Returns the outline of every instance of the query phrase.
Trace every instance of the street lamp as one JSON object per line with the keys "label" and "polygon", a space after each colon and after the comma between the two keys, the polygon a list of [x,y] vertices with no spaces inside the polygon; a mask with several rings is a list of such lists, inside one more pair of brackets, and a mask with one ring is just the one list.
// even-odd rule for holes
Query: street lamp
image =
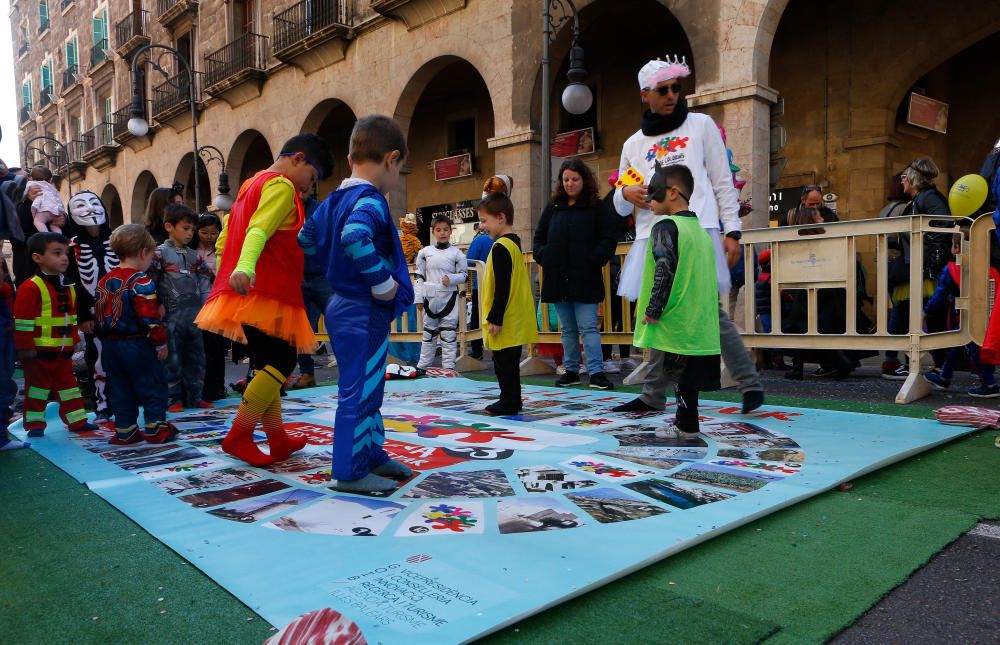
{"label": "street lamp", "polygon": [[584,49],[578,45],[580,29],[578,12],[572,0],[543,0],[542,96],[542,112],[541,137],[543,145],[541,195],[543,204],[547,202],[549,197],[551,174],[551,91],[549,47],[559,29],[568,21],[572,20],[573,39],[570,54],[570,67],[567,73],[567,78],[570,82],[562,94],[562,105],[570,114],[583,114],[589,110],[593,102],[593,96],[589,87],[581,82],[587,74],[584,64]]}
{"label": "street lamp", "polygon": [[213,145],[203,145],[198,149],[199,157],[196,163],[201,160],[203,154],[205,164],[216,160],[220,165],[221,169],[218,180],[218,193],[212,202],[220,211],[229,212],[233,205],[234,201],[230,194],[230,189],[225,159],[221,151]]}
{"label": "street lamp", "polygon": [[[73,196],[71,174],[68,167],[69,161],[68,151],[63,143],[52,137],[41,135],[33,137],[25,142],[23,153],[25,167],[30,166],[28,154],[29,150],[40,153],[47,161],[52,161],[55,156],[55,164],[57,171],[60,164],[59,152],[62,152],[62,160],[65,160],[67,167],[66,175],[68,192],[70,196]],[[54,156],[45,151],[44,147],[47,142],[58,147]],[[42,147],[31,146],[36,141],[42,141]]]}
{"label": "street lamp", "polygon": [[[134,55],[131,62],[132,92],[130,111],[130,118],[127,126],[130,133],[138,137],[145,136],[149,130],[149,125],[145,118],[144,102],[140,90],[138,82],[138,66],[143,53],[147,54],[146,61],[165,78],[169,78],[169,73],[161,63],[163,56],[172,55],[182,66],[188,77],[189,103],[192,122],[192,131],[194,158],[196,165],[199,158],[199,148],[197,138],[197,117],[195,87],[195,78],[189,63],[179,50],[169,46],[155,43],[151,43],[140,48]],[[199,174],[196,166],[194,175],[195,211],[200,210],[199,198],[200,194]],[[155,59],[146,52],[154,49],[164,50]]]}

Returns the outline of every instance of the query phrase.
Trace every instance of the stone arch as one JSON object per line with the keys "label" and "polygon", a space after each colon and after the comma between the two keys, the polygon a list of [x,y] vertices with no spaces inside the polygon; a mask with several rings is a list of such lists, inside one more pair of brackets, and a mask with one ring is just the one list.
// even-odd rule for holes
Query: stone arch
{"label": "stone arch", "polygon": [[109,225],[113,229],[120,225],[124,224],[124,216],[122,202],[121,198],[117,189],[114,185],[109,183],[105,186],[100,195],[100,197],[106,208]]}
{"label": "stone arch", "polygon": [[131,223],[142,223],[144,219],[146,204],[150,194],[159,186],[155,177],[149,170],[143,170],[138,176],[133,187],[130,207]]}
{"label": "stone arch", "polygon": [[355,111],[345,102],[339,99],[331,98],[322,101],[314,106],[307,115],[300,131],[314,133],[323,138],[330,147],[334,163],[332,175],[317,185],[317,195],[321,197],[334,188],[350,174],[347,159],[351,131],[357,119]]}
{"label": "stone arch", "polygon": [[231,148],[227,157],[227,166],[234,195],[241,184],[257,172],[266,168],[275,160],[274,152],[267,140],[259,131],[251,129],[242,132],[236,139]]}
{"label": "stone arch", "polygon": [[173,181],[184,185],[184,198],[187,205],[197,212],[203,211],[211,202],[211,190],[210,179],[204,162],[199,158],[197,165],[200,195],[195,200],[195,175],[194,152],[187,152],[181,159],[175,172]]}

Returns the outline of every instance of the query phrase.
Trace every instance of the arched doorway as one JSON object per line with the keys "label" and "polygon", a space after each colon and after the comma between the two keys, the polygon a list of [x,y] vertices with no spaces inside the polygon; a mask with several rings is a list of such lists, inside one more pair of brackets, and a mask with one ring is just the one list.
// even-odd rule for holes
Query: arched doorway
{"label": "arched doorway", "polygon": [[112,230],[124,223],[124,219],[122,203],[120,196],[116,187],[112,184],[108,184],[103,189],[100,197],[107,210],[107,215],[109,224]]}
{"label": "arched doorway", "polygon": [[[256,130],[246,130],[238,136],[231,149],[227,158],[227,168],[232,188],[231,194],[235,197],[239,187],[246,180],[261,170],[265,169],[273,163],[275,157],[271,147],[264,136]],[[233,179],[237,180],[234,186]]]}
{"label": "arched doorway", "polygon": [[144,221],[146,204],[150,195],[158,185],[154,176],[148,170],[144,170],[138,176],[133,188],[130,209],[130,221],[133,223],[143,223]]}
{"label": "arched doorway", "polygon": [[315,106],[304,121],[301,132],[312,132],[323,138],[329,144],[334,163],[332,175],[317,185],[317,197],[321,199],[340,184],[342,180],[351,175],[347,160],[351,132],[357,119],[353,110],[345,103],[337,99],[326,99]]}
{"label": "arched doorway", "polygon": [[[480,72],[469,62],[458,57],[448,56],[436,59],[422,66],[408,83],[401,97],[394,116],[406,129],[409,154],[406,165],[409,172],[405,179],[405,186],[390,197],[396,212],[417,212],[421,239],[426,244],[429,240],[429,222],[435,213],[450,212],[456,224],[455,242],[467,244],[474,234],[474,222],[478,220],[473,205],[480,197],[483,180],[495,173],[494,155],[488,144],[488,139],[494,136],[494,111],[489,89]],[[453,160],[436,171],[434,161],[446,158]]]}
{"label": "arched doorway", "polygon": [[209,175],[203,161],[199,159],[197,165],[199,176],[199,191],[200,195],[196,204],[195,195],[195,166],[193,162],[194,156],[193,152],[188,152],[181,159],[174,176],[174,182],[181,182],[184,186],[184,196],[186,204],[197,212],[202,212],[211,202],[211,187]]}

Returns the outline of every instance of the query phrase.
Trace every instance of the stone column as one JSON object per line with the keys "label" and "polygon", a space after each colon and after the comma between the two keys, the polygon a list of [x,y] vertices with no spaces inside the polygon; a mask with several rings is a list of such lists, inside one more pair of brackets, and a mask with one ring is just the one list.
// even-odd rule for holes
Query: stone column
{"label": "stone column", "polygon": [[758,83],[751,83],[727,89],[703,91],[687,96],[689,108],[710,114],[715,121],[726,129],[728,147],[733,150],[734,161],[741,169],[740,174],[747,182],[749,191],[745,187],[741,194],[741,199],[751,198],[754,210],[743,222],[743,228],[768,227],[768,215],[770,152],[770,106],[777,101],[777,91]]}
{"label": "stone column", "polygon": [[530,250],[534,231],[544,205],[540,202],[538,181],[542,180],[540,176],[542,148],[538,133],[531,129],[525,129],[487,139],[489,148],[494,151],[495,174],[507,174],[513,178],[514,185],[511,196],[515,209],[514,231],[521,239],[523,251]]}

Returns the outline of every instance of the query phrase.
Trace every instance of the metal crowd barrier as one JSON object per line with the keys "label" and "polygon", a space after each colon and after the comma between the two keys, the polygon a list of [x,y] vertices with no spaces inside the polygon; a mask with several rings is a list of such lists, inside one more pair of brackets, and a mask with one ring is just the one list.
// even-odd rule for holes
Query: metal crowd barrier
{"label": "metal crowd barrier", "polygon": [[[898,351],[907,355],[909,373],[896,398],[896,403],[908,403],[927,395],[931,387],[921,378],[920,359],[922,352],[983,342],[992,304],[993,285],[989,281],[990,236],[994,226],[990,217],[975,219],[939,216],[913,216],[746,230],[741,243],[760,250],[771,249],[771,333],[758,331],[753,279],[747,280],[744,299],[746,330],[742,338],[749,349],[851,350]],[[887,331],[891,294],[888,283],[889,237],[902,234],[910,236],[910,289],[915,295],[923,292],[924,235],[931,233],[963,234],[958,262],[962,268],[961,292],[955,307],[962,312],[959,329],[928,333],[923,331],[923,302],[920,296],[909,300],[909,328],[906,334],[891,334]],[[602,268],[606,297],[599,307],[599,328],[602,344],[619,345],[632,344],[635,320],[629,302],[615,295],[611,280],[611,265],[621,266],[632,244],[618,244],[613,261]],[[873,295],[874,330],[857,329],[859,250],[870,244],[874,247],[874,279],[865,281]],[[836,288],[845,292],[843,333],[819,333],[819,291]],[[781,292],[797,289],[806,293],[806,330],[801,333],[782,333]],[[457,336],[459,347],[458,371],[485,370],[485,364],[469,355],[469,342],[483,339],[483,326],[471,327],[466,316],[460,316]],[[390,342],[421,343],[423,312],[405,313],[393,323]],[[546,306],[539,307],[539,343],[561,344],[561,335]],[[537,345],[531,345],[521,367],[522,375],[552,374],[553,366],[539,357]],[[483,275],[485,264],[470,261],[469,277],[455,305],[465,312],[473,295],[472,282]],[[530,252],[524,254],[537,303],[544,274]],[[754,253],[744,254],[746,276],[754,276]],[[624,379],[631,384],[642,382],[642,365]],[[611,308],[618,308],[620,326],[616,330]],[[479,302],[480,322],[487,315]],[[327,339],[321,320],[320,339]]]}

